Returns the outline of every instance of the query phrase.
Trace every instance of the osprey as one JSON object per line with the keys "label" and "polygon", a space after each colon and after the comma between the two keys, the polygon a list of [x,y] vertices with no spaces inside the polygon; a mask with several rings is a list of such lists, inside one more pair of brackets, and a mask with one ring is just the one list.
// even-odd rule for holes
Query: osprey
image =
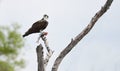
{"label": "osprey", "polygon": [[47,27],[48,23],[47,18],[48,20],[48,15],[45,14],[42,19],[34,23],[33,23],[32,27],[22,36],[24,37],[34,33],[39,33],[40,31],[40,33]]}

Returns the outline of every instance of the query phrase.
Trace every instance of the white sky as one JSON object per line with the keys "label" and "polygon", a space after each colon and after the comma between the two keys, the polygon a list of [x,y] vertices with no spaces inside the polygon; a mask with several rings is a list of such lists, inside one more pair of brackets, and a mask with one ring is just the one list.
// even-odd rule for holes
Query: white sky
{"label": "white sky", "polygon": [[[104,4],[106,0],[55,0],[1,0],[0,3],[0,25],[9,25],[15,22],[19,23],[21,25],[21,29],[20,30],[22,34],[36,21],[42,18],[43,14],[48,14],[49,16],[49,24],[46,30],[45,31],[49,32],[48,36],[47,36],[51,50],[52,49],[56,51],[51,59],[46,71],[50,71],[51,66],[52,66],[55,59],[55,56],[57,56],[61,50],[65,48],[72,38],[73,38],[82,31],[82,30],[89,22],[92,17]],[[120,8],[119,3],[120,5],[120,0],[115,0],[112,5],[110,9],[101,17],[92,30],[80,43],[76,46],[75,47],[65,58],[59,68],[59,71],[120,71],[120,30],[119,26],[120,18],[119,12],[120,14]],[[35,34],[29,36],[25,38],[26,42],[26,44],[23,50],[24,54],[20,57],[24,57],[26,60],[26,68],[21,70],[22,71],[37,71],[36,54],[35,50],[37,45],[36,42],[38,35],[39,34]]]}

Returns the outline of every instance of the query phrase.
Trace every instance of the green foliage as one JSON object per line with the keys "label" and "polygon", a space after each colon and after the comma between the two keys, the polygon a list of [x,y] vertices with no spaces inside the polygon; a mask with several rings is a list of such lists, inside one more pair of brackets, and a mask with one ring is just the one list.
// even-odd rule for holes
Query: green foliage
{"label": "green foliage", "polygon": [[9,63],[2,61],[0,61],[0,71],[14,71],[14,69]]}
{"label": "green foliage", "polygon": [[[20,68],[24,67],[24,60],[22,59],[17,60],[19,59],[17,58],[19,53],[20,53],[20,51],[23,46],[24,45],[23,40],[21,36],[21,35],[18,30],[20,27],[20,26],[16,24],[12,24],[14,25],[7,27],[9,26],[0,26],[0,71],[2,70],[3,71],[13,71],[16,69],[14,68],[19,68],[20,66]],[[7,67],[6,70],[3,68]]]}

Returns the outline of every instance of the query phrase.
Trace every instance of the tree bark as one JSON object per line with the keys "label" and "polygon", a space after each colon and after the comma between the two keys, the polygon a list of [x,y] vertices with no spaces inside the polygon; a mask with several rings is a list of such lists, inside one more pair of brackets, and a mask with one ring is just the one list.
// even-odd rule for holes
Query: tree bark
{"label": "tree bark", "polygon": [[87,32],[91,32],[90,31],[93,27],[99,18],[108,10],[111,5],[111,2],[112,4],[113,0],[107,0],[105,4],[95,15],[91,20],[90,22],[84,30],[73,39],[71,41],[68,45],[59,55],[56,59],[52,68],[52,71],[57,71],[60,64],[63,59],[75,46],[75,44],[76,46],[78,42],[87,34],[89,33]]}
{"label": "tree bark", "polygon": [[37,55],[38,67],[38,71],[45,71],[44,66],[43,51],[43,47],[40,43],[40,45],[38,45],[36,49]]}
{"label": "tree bark", "polygon": [[47,33],[46,35],[47,32],[42,32],[38,39],[38,43],[41,37],[41,39],[42,39],[44,43],[47,50],[48,51],[46,56],[44,60],[43,48],[42,44],[38,45],[36,49],[37,55],[38,67],[38,71],[45,71],[45,69],[49,61],[49,60],[51,57],[54,51],[52,51],[49,47],[48,42],[46,37]]}

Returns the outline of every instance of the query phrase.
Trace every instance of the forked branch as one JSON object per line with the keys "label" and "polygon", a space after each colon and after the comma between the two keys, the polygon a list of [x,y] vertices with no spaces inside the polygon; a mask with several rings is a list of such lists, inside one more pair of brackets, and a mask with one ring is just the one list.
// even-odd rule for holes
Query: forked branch
{"label": "forked branch", "polygon": [[39,43],[40,37],[44,42],[45,46],[47,50],[48,51],[46,56],[44,60],[44,53],[43,55],[44,50],[43,52],[43,46],[41,44],[37,46],[36,50],[37,54],[38,67],[38,71],[45,71],[45,69],[48,63],[51,56],[52,56],[53,52],[49,47],[48,42],[46,37],[47,33],[48,32],[42,32],[39,37],[38,40]]}

